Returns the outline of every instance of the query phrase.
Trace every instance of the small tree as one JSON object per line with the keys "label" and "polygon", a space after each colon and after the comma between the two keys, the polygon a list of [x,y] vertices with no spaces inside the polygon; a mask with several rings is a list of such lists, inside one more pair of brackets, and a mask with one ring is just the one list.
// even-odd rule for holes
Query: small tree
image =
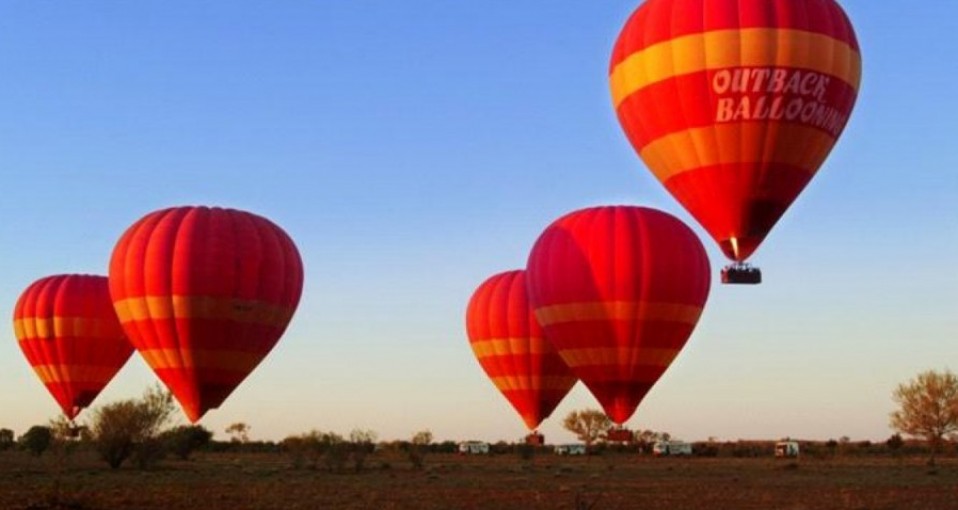
{"label": "small tree", "polygon": [[345,441],[341,435],[333,432],[329,432],[321,435],[320,440],[323,445],[324,452],[323,459],[327,469],[331,472],[342,472],[349,460],[351,445]]}
{"label": "small tree", "polygon": [[365,465],[366,458],[374,452],[377,435],[373,430],[366,430],[354,429],[350,434],[350,442],[352,449],[352,455],[355,471],[358,472],[362,471]]}
{"label": "small tree", "polygon": [[119,468],[125,460],[136,452],[139,467],[148,468],[162,457],[163,450],[157,439],[160,430],[170,419],[175,409],[171,394],[158,386],[147,390],[139,400],[132,399],[104,405],[93,412],[91,432],[95,448],[103,460],[114,469]]}
{"label": "small tree", "polygon": [[408,455],[412,464],[415,469],[422,469],[424,464],[424,460],[429,447],[433,440],[433,434],[428,430],[423,430],[414,434],[411,440]]}
{"label": "small tree", "polygon": [[53,432],[50,427],[44,426],[34,425],[18,439],[21,446],[35,456],[39,456],[49,449],[53,441]]}
{"label": "small tree", "polygon": [[299,469],[305,467],[311,469],[317,469],[322,460],[328,470],[335,472],[342,470],[348,461],[350,445],[343,440],[341,435],[331,432],[322,432],[315,429],[307,433],[295,436],[290,436],[284,439],[280,444],[284,451],[291,457],[294,468]]}
{"label": "small tree", "polygon": [[188,460],[191,454],[196,450],[209,444],[213,436],[213,432],[200,425],[184,426],[176,427],[165,432],[160,435],[160,439],[165,448],[182,460]]}
{"label": "small tree", "polygon": [[919,375],[907,383],[900,384],[893,393],[893,399],[901,408],[890,415],[890,423],[893,429],[910,436],[921,438],[928,442],[931,450],[929,464],[934,465],[936,457],[944,440],[958,432],[958,377],[948,369],[943,372],[930,370]]}
{"label": "small tree", "polygon": [[251,428],[249,425],[243,422],[235,422],[225,429],[226,433],[231,436],[231,442],[236,443],[241,443],[245,444],[250,442],[249,435]]}
{"label": "small tree", "polygon": [[899,452],[904,445],[904,440],[900,434],[896,433],[889,437],[885,442],[886,446],[893,454],[897,456]]}
{"label": "small tree", "polygon": [[593,409],[587,409],[580,411],[573,411],[568,414],[563,422],[563,427],[576,435],[578,439],[585,443],[587,450],[599,438],[605,434],[612,426],[612,422],[602,411]]}
{"label": "small tree", "polygon": [[12,448],[15,444],[15,436],[14,432],[10,429],[2,428],[0,431],[0,451],[4,451]]}

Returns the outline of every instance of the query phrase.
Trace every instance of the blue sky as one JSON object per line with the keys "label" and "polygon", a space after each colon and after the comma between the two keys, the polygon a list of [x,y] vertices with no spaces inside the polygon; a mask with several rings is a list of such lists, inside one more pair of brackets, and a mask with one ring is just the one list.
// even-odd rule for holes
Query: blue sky
{"label": "blue sky", "polygon": [[[66,272],[104,273],[113,245],[127,225],[156,208],[182,204],[229,205],[262,214],[282,225],[298,243],[308,271],[303,301],[289,331],[264,364],[203,424],[219,432],[235,420],[250,423],[254,437],[277,439],[314,428],[345,433],[356,427],[374,429],[384,438],[401,438],[428,427],[441,439],[515,439],[525,433],[519,418],[486,379],[468,348],[463,325],[465,305],[474,288],[492,273],[521,267],[539,231],[560,214],[594,204],[634,203],[661,208],[684,219],[703,237],[716,271],[724,262],[719,251],[643,166],[617,127],[605,77],[612,43],[636,2],[449,2],[444,0],[283,2],[104,1],[73,3],[12,0],[0,5],[0,315],[10,316],[19,293],[37,277]],[[752,259],[765,270],[766,284],[756,288],[714,287],[706,312],[689,344],[630,421],[633,427],[667,430],[687,439],[802,437],[886,438],[893,386],[928,368],[958,368],[958,214],[958,98],[955,94],[958,5],[844,0],[862,43],[865,67],[862,93],[849,127],[828,162]],[[29,369],[9,327],[0,329],[0,426],[20,431],[55,416],[57,407]],[[103,393],[97,403],[139,395],[155,378],[136,357]],[[597,405],[579,385],[542,429],[551,441],[572,440],[558,424],[568,411]]]}

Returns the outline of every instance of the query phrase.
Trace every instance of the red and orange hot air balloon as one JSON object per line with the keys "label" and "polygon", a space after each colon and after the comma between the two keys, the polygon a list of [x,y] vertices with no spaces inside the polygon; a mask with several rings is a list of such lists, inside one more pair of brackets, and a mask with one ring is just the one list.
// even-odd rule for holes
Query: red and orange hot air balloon
{"label": "red and orange hot air balloon", "polygon": [[649,208],[626,206],[587,208],[557,219],[542,233],[532,249],[527,266],[529,292],[536,316],[546,335],[566,363],[597,399],[609,417],[620,426],[630,418],[641,401],[683,348],[696,325],[705,305],[710,287],[709,261],[701,243],[689,227],[671,215]]}
{"label": "red and orange hot air balloon", "polygon": [[471,348],[484,371],[520,415],[530,431],[534,431],[554,410],[574,385],[578,381],[552,346],[546,340],[533,314],[527,295],[525,271],[520,270],[501,273],[491,277],[476,289],[467,307],[466,324]]}
{"label": "red and orange hot air balloon", "polygon": [[706,229],[733,263],[732,269],[740,269],[822,165],[844,129],[857,99],[861,76],[861,56],[855,33],[847,16],[835,0],[648,0],[635,11],[621,32],[611,57],[610,86],[617,117],[633,146],[660,182]]}
{"label": "red and orange hot air balloon", "polygon": [[265,218],[240,210],[200,207],[178,207],[152,212],[131,226],[120,239],[112,255],[109,280],[111,295],[119,319],[136,349],[178,400],[188,418],[194,423],[210,409],[217,408],[266,356],[283,334],[299,302],[303,284],[303,265],[293,241],[282,229]]}
{"label": "red and orange hot air balloon", "polygon": [[57,275],[40,279],[29,286],[21,295],[16,305],[14,315],[14,329],[20,347],[33,369],[57,402],[68,419],[73,420],[82,409],[88,407],[131,356],[134,348],[127,339],[113,309],[106,277],[90,275]]}

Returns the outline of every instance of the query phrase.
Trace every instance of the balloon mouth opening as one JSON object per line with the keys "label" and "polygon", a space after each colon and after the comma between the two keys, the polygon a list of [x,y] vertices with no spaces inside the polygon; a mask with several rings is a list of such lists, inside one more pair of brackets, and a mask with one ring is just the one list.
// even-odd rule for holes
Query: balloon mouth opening
{"label": "balloon mouth opening", "polygon": [[730,238],[718,241],[719,246],[725,256],[730,260],[737,263],[743,263],[754,253],[763,239],[762,237],[728,237]]}

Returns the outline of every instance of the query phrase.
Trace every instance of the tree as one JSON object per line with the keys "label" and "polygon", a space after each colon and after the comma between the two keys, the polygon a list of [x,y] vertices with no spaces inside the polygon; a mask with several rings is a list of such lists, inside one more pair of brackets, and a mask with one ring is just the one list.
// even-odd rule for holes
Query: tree
{"label": "tree", "polygon": [[34,425],[18,439],[21,446],[35,456],[40,456],[50,447],[53,441],[53,432],[50,427]]}
{"label": "tree", "polygon": [[928,442],[931,450],[929,464],[934,465],[936,457],[944,440],[958,432],[958,377],[948,369],[943,372],[931,370],[920,374],[915,378],[906,383],[900,384],[893,393],[893,399],[901,408],[890,414],[890,423],[893,429],[910,436],[921,438]]}
{"label": "tree", "polygon": [[[669,441],[671,437],[669,433],[665,432],[656,432],[652,430],[639,430],[634,433],[634,441],[638,446],[640,451],[647,453],[651,452],[654,444],[660,441]],[[709,437],[709,443],[714,443],[714,437]]]}
{"label": "tree", "polygon": [[350,444],[345,442],[341,435],[331,432],[322,432],[318,430],[313,430],[307,433],[295,436],[290,436],[284,439],[280,444],[286,453],[290,455],[294,468],[299,469],[305,467],[311,469],[317,469],[321,460],[331,472],[341,472],[349,458]]}
{"label": "tree", "polygon": [[350,434],[349,438],[352,448],[352,455],[354,463],[354,467],[356,472],[362,471],[365,465],[366,458],[375,451],[375,443],[377,439],[377,434],[371,430],[354,429]]}
{"label": "tree", "polygon": [[585,443],[587,449],[599,438],[609,430],[612,426],[611,420],[601,411],[593,409],[587,409],[580,411],[573,411],[568,414],[563,422],[563,427],[576,435],[581,441]]}
{"label": "tree", "polygon": [[885,443],[887,447],[893,454],[897,456],[898,452],[904,445],[903,439],[900,434],[896,433],[888,438]]}
{"label": "tree", "polygon": [[190,456],[194,451],[207,445],[211,440],[213,436],[213,432],[200,425],[187,426],[179,426],[164,432],[160,435],[160,439],[165,447],[176,456],[182,460],[188,460]]}
{"label": "tree", "polygon": [[433,435],[431,431],[427,430],[422,430],[413,435],[410,444],[408,455],[414,469],[422,469],[424,464],[424,460],[429,447],[433,440]]}
{"label": "tree", "polygon": [[249,425],[243,422],[235,422],[225,429],[225,432],[231,436],[231,442],[236,443],[241,443],[245,444],[250,442],[249,435],[251,428]]}
{"label": "tree", "polygon": [[132,455],[136,454],[139,466],[145,468],[159,460],[163,453],[158,437],[160,431],[170,419],[175,409],[171,394],[157,385],[146,390],[140,400],[133,399],[107,404],[95,410],[92,417],[91,433],[95,448],[101,457],[112,469],[117,469]]}
{"label": "tree", "polygon": [[13,447],[15,443],[15,435],[13,431],[9,429],[3,428],[0,431],[0,451],[4,451],[9,449]]}

